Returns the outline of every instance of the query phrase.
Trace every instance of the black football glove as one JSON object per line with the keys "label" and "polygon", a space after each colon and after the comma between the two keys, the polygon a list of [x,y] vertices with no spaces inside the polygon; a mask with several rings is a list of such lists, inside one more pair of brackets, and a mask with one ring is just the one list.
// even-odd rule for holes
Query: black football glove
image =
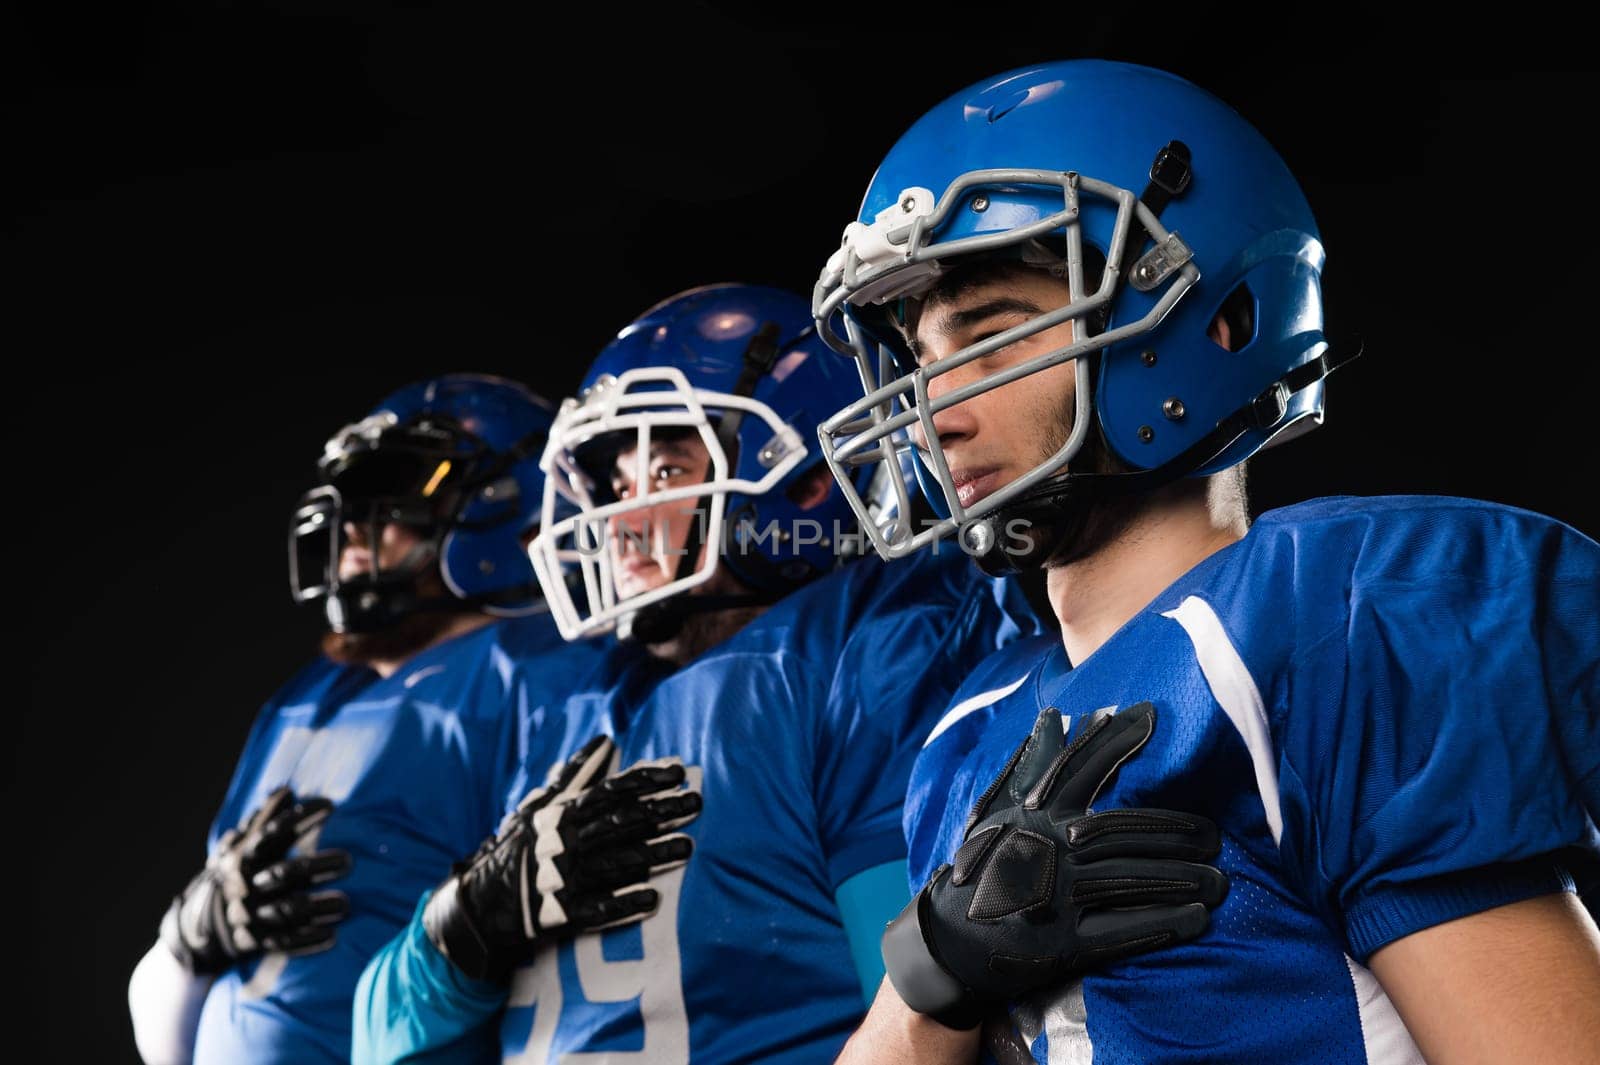
{"label": "black football glove", "polygon": [[685,768],[674,762],[645,762],[610,777],[605,774],[616,755],[610,738],[599,735],[551,775],[550,783],[527,795],[490,838],[437,889],[424,909],[424,926],[433,944],[469,978],[505,983],[514,967],[530,960],[540,945],[559,938],[642,920],[659,906],[659,894],[644,884],[652,876],[684,864],[692,853],[692,839],[668,831],[694,820],[701,808],[701,795],[685,786]]}
{"label": "black football glove", "polygon": [[1154,707],[1141,703],[1095,721],[1066,746],[1060,713],[1052,708],[1041,712],[1031,733],[975,807],[953,864],[941,866],[883,936],[883,952],[890,981],[907,1005],[955,1029],[975,1027],[992,1009],[1029,991],[1070,980],[1097,966],[1198,938],[1228,890],[1224,873],[1203,863],[1219,854],[1219,832],[1208,819],[1166,809],[1089,810],[1120,766],[1143,747],[1154,730]]}
{"label": "black football glove", "polygon": [[236,828],[225,832],[207,863],[170,906],[161,924],[161,940],[192,973],[216,974],[256,954],[271,951],[305,954],[328,948],[334,941],[333,925],[348,914],[348,900],[341,892],[311,892],[310,888],[346,874],[352,865],[348,853],[336,849],[288,858],[299,839],[325,822],[334,805],[324,798],[297,799],[286,786],[276,790]]}

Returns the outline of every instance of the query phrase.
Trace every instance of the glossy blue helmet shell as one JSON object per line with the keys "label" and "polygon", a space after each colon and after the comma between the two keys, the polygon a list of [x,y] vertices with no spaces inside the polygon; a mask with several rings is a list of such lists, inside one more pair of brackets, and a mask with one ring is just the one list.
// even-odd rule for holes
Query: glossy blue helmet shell
{"label": "glossy blue helmet shell", "polygon": [[[1063,211],[1060,185],[984,179],[982,171],[1027,170],[1079,175],[1139,194],[1148,186],[1157,153],[1174,141],[1188,147],[1193,181],[1158,212],[1161,225],[1191,249],[1199,277],[1152,330],[1108,346],[1099,354],[1092,398],[1097,421],[1111,450],[1133,470],[1153,470],[1171,462],[1274,382],[1325,350],[1320,280],[1324,255],[1313,214],[1287,165],[1261,135],[1226,104],[1179,77],[1154,69],[1106,61],[1074,60],[1022,68],[985,80],[941,102],[915,123],[884,158],[864,197],[858,223],[868,227],[898,209],[953,198],[953,207],[921,235],[921,274],[892,295],[914,295],[960,258],[940,259],[940,247],[968,238],[1008,234]],[[1251,429],[1194,473],[1210,473],[1242,461],[1275,437],[1283,440],[1321,422],[1324,388],[1319,381],[1289,396],[1287,412],[1268,429]],[[892,347],[899,339],[862,314],[874,297],[865,287],[839,301],[840,273],[832,260],[816,293],[819,317],[840,306]],[[1077,232],[1103,257],[1111,254],[1118,213],[1115,202],[1086,195],[1081,201]],[[1119,281],[1103,331],[1141,320],[1157,305],[1162,289],[1146,292]],[[1230,352],[1212,340],[1207,331],[1225,304],[1250,308],[1248,337]],[[1122,273],[1139,254],[1144,241],[1122,255]],[[940,507],[940,492],[926,493]]]}
{"label": "glossy blue helmet shell", "polygon": [[501,377],[458,372],[410,384],[389,395],[373,409],[372,415],[392,415],[398,425],[413,425],[431,418],[446,419],[467,433],[472,466],[465,475],[477,481],[463,500],[440,546],[440,570],[448,588],[458,598],[491,601],[484,609],[501,614],[524,614],[539,607],[541,600],[523,539],[538,519],[544,481],[538,462],[554,413],[549,403],[523,385]]}
{"label": "glossy blue helmet shell", "polygon": [[[619,378],[625,371],[668,366],[682,372],[691,387],[709,392],[733,393],[743,374],[745,355],[758,331],[768,324],[775,326],[780,352],[771,370],[757,378],[749,396],[796,430],[809,452],[782,480],[761,496],[732,490],[726,494],[725,519],[735,527],[746,521],[759,530],[773,523],[785,531],[801,520],[818,522],[825,532],[823,542],[796,546],[758,540],[748,552],[726,551],[722,560],[744,583],[760,589],[784,591],[836,566],[839,560],[832,534],[835,528],[854,529],[856,520],[848,504],[836,490],[821,504],[803,511],[789,496],[790,487],[817,467],[816,436],[818,423],[860,392],[856,370],[825,347],[814,331],[808,300],[792,292],[759,285],[715,284],[689,290],[658,303],[629,324],[600,352],[585,377],[583,387],[588,390],[605,378]],[[761,418],[745,417],[739,425],[736,453],[729,456],[731,477],[758,482],[764,473],[762,451],[773,435]],[[863,489],[872,471],[862,471]],[[750,555],[769,563],[751,563]]]}

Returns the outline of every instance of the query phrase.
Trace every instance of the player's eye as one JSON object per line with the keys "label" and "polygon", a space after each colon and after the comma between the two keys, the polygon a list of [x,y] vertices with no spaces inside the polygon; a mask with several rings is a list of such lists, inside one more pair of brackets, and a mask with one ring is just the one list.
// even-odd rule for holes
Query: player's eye
{"label": "player's eye", "polygon": [[[986,329],[972,336],[967,342],[967,346],[973,346],[988,341],[1011,327],[1006,325]],[[1005,350],[1011,345],[1006,345],[988,354],[993,355]]]}
{"label": "player's eye", "polygon": [[[1031,337],[1023,337],[988,352],[974,361],[982,364],[993,365],[1017,357],[1024,349]],[[967,339],[966,346],[970,347],[987,341],[1021,323],[1020,316],[1017,321],[1000,323],[992,327],[986,328]]]}
{"label": "player's eye", "polygon": [[652,468],[652,480],[657,484],[668,484],[683,476],[688,472],[686,467],[669,463],[662,463]]}

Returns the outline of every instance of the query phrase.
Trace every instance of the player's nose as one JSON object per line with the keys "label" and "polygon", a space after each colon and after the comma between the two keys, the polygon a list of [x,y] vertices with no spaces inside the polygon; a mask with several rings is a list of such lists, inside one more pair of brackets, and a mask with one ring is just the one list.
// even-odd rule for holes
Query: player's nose
{"label": "player's nose", "polygon": [[611,515],[606,521],[606,532],[613,545],[613,549],[621,553],[641,551],[648,538],[650,508],[639,508]]}
{"label": "player's nose", "polygon": [[[958,368],[928,380],[929,410],[937,411],[931,416],[934,437],[942,447],[948,448],[975,435],[978,429],[977,420],[970,404],[959,402],[940,410],[938,401],[980,376],[976,369],[969,366]],[[919,418],[911,428],[912,441],[919,449],[928,450],[927,430],[923,419]]]}

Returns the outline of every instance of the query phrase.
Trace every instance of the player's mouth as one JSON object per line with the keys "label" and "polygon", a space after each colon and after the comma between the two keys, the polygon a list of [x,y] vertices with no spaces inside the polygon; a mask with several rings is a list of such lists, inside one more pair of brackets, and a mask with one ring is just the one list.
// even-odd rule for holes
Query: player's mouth
{"label": "player's mouth", "polygon": [[618,596],[626,597],[648,591],[662,583],[663,572],[659,564],[652,556],[632,553],[617,561],[614,579]]}
{"label": "player's mouth", "polygon": [[952,480],[955,486],[958,500],[962,508],[970,508],[1003,485],[1002,472],[999,468],[990,467],[967,470],[952,470]]}

